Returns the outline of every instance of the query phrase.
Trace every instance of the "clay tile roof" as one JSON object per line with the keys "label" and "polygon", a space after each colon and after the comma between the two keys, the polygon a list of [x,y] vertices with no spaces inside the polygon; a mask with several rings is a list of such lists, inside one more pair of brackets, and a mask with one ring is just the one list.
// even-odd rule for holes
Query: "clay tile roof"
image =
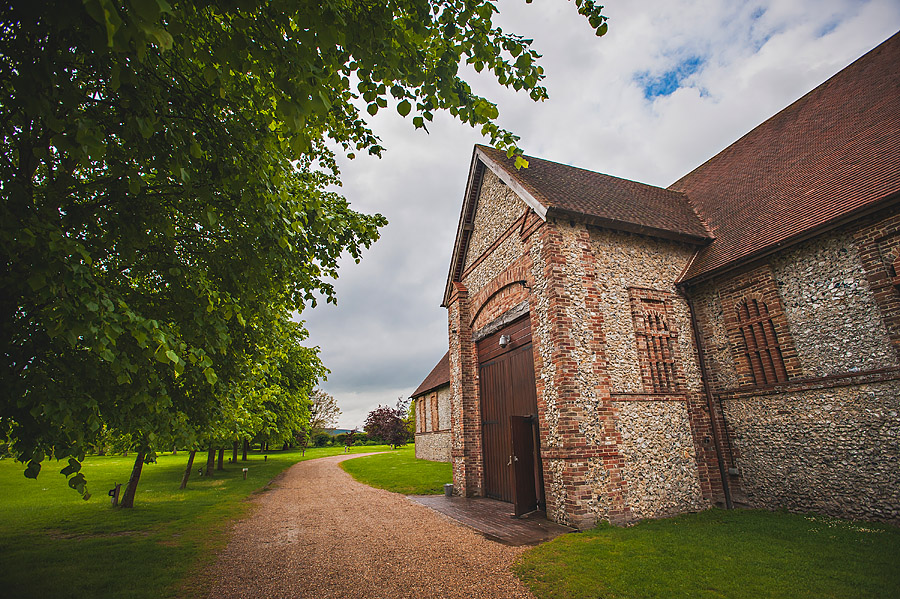
{"label": "clay tile roof", "polygon": [[481,151],[513,177],[538,201],[547,208],[548,214],[563,217],[571,214],[585,217],[594,224],[654,235],[698,241],[707,241],[711,236],[682,193],[528,156],[529,168],[515,169],[514,160],[494,148],[478,146]]}
{"label": "clay tile roof", "polygon": [[450,378],[449,351],[441,359],[431,372],[413,393],[410,397],[414,398],[429,392],[439,387],[450,384]]}
{"label": "clay tile roof", "polygon": [[684,277],[686,281],[768,251],[785,243],[843,221],[900,191],[900,33],[894,36],[756,128],[668,188],[686,194],[711,229],[716,241],[701,250]]}

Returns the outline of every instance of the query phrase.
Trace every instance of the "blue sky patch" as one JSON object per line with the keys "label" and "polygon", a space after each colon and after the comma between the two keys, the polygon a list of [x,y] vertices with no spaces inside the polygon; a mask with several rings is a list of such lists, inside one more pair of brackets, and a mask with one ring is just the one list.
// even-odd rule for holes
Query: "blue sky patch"
{"label": "blue sky patch", "polygon": [[652,100],[657,97],[670,95],[681,86],[682,81],[699,70],[704,64],[704,59],[698,56],[692,56],[677,64],[674,68],[657,76],[652,76],[646,71],[636,74],[635,79],[643,88],[645,99]]}

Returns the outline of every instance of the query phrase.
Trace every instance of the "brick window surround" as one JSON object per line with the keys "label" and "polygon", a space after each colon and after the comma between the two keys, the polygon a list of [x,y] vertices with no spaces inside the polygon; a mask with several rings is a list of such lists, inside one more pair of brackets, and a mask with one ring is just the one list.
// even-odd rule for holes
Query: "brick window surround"
{"label": "brick window surround", "polygon": [[683,388],[677,358],[677,330],[673,321],[670,294],[666,292],[630,287],[629,292],[635,329],[643,386],[647,392],[656,393],[677,392]]}
{"label": "brick window surround", "polygon": [[900,289],[900,252],[892,263],[893,273],[893,282],[894,286]]}
{"label": "brick window surround", "polygon": [[425,414],[425,397],[416,400],[417,416],[416,422],[417,426],[417,432],[426,432],[425,425],[426,427]]}
{"label": "brick window surround", "polygon": [[432,425],[431,428],[432,431],[437,431],[440,429],[439,424],[438,398],[436,392],[434,392],[430,395],[429,402],[430,403],[431,421]]}
{"label": "brick window surround", "polygon": [[765,302],[757,298],[745,297],[736,306],[737,318],[743,355],[750,367],[753,383],[758,386],[775,384],[788,381],[788,375],[772,316]]}

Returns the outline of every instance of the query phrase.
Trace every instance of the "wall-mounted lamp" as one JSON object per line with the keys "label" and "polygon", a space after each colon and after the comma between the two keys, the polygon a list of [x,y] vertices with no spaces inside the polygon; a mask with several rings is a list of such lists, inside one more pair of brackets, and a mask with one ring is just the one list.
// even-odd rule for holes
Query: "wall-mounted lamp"
{"label": "wall-mounted lamp", "polygon": [[509,335],[501,335],[499,342],[500,347],[503,348],[507,347],[510,343],[511,339]]}

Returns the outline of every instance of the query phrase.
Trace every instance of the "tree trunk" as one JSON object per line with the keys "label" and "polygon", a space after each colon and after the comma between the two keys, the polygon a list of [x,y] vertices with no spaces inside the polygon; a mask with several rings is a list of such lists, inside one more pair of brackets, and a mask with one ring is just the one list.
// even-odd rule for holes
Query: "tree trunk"
{"label": "tree trunk", "polygon": [[223,462],[224,458],[224,449],[219,447],[218,451],[217,470],[224,470]]}
{"label": "tree trunk", "polygon": [[134,498],[143,467],[146,450],[142,448],[137,453],[134,466],[123,497],[120,503],[121,508],[133,508]]}
{"label": "tree trunk", "polygon": [[238,450],[239,442],[235,440],[234,442],[233,440],[232,453],[232,463],[236,463],[238,460]]}
{"label": "tree trunk", "polygon": [[185,489],[191,473],[196,451],[197,450],[191,449],[189,453],[189,457],[187,465],[181,484],[179,488],[181,489]]}
{"label": "tree trunk", "polygon": [[288,448],[288,444],[289,443],[285,442],[282,447],[282,451],[286,451]]}
{"label": "tree trunk", "polygon": [[177,446],[173,446],[172,455],[177,455]]}
{"label": "tree trunk", "polygon": [[247,461],[248,457],[249,445],[250,445],[249,440],[245,439],[243,440],[242,449],[242,461]]}
{"label": "tree trunk", "polygon": [[212,476],[215,468],[215,457],[216,451],[214,447],[210,447],[208,451],[207,463],[206,465],[205,474],[208,476]]}

